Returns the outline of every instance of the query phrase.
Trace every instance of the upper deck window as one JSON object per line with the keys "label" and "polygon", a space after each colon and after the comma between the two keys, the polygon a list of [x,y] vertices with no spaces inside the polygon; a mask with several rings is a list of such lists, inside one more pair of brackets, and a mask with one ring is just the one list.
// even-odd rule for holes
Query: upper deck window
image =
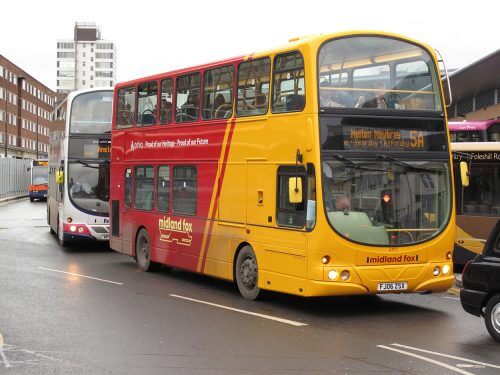
{"label": "upper deck window", "polygon": [[113,95],[113,91],[98,91],[94,92],[83,93],[76,96],[72,103],[70,125],[70,133],[89,134],[95,134],[110,133],[111,129]]}
{"label": "upper deck window", "polygon": [[241,117],[266,114],[268,109],[270,72],[270,58],[259,59],[241,63],[238,69],[238,86],[237,109],[237,115]]}
{"label": "upper deck window", "polygon": [[203,107],[203,119],[218,119],[231,117],[232,113],[233,88],[234,84],[233,75],[234,77],[234,68],[232,65],[210,70],[207,71],[204,76]]}
{"label": "upper deck window", "polygon": [[323,45],[320,50],[318,59],[319,77],[319,105],[321,109],[326,111],[330,108],[343,108],[409,110],[442,111],[442,104],[439,90],[438,77],[433,59],[423,48],[406,42],[384,37],[370,37],[366,36],[331,40]]}
{"label": "upper deck window", "polygon": [[148,83],[140,84],[138,88],[138,101],[137,122],[137,126],[145,126],[154,125],[156,121],[157,113],[158,84],[157,82],[156,82],[150,82]]}
{"label": "upper deck window", "polygon": [[186,75],[177,78],[175,122],[190,122],[198,120],[200,85],[200,73],[194,73]]}
{"label": "upper deck window", "polygon": [[302,111],[305,105],[304,63],[302,55],[298,52],[277,56],[274,61],[273,93],[272,111],[275,113]]}
{"label": "upper deck window", "polygon": [[173,81],[170,77],[161,81],[161,91],[160,114],[160,124],[169,124],[171,121],[172,102],[173,96]]}
{"label": "upper deck window", "polygon": [[116,117],[116,128],[122,128],[130,127],[133,125],[135,113],[135,87],[128,87],[119,90],[117,99],[118,101],[117,106]]}

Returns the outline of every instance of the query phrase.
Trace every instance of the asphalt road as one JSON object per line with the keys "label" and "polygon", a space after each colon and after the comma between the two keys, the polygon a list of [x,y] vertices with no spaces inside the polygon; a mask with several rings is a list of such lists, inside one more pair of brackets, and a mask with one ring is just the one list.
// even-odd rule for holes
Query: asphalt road
{"label": "asphalt road", "polygon": [[495,343],[486,332],[483,320],[465,313],[456,294],[402,295],[306,299],[267,292],[261,301],[243,300],[231,284],[178,270],[141,273],[132,259],[102,247],[91,245],[61,249],[45,223],[46,203],[23,200],[0,205],[0,374],[334,374],[500,374],[500,344]]}

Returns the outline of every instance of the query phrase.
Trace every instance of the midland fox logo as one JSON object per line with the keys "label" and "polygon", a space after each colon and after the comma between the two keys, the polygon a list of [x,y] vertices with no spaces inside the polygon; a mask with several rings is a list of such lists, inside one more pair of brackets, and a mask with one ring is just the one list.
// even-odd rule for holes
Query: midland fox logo
{"label": "midland fox logo", "polygon": [[160,233],[160,240],[166,242],[177,242],[179,245],[190,246],[192,241],[192,223],[185,220],[186,219],[173,220],[169,217],[164,217],[159,219],[158,224],[159,229]]}

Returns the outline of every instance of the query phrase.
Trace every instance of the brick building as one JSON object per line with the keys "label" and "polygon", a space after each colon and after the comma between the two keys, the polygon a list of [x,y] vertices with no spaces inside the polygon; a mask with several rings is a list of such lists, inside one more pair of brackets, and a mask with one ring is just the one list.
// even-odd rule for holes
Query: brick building
{"label": "brick building", "polygon": [[24,70],[0,54],[0,157],[9,157],[39,159],[47,158],[48,152],[49,134],[51,130],[51,114],[54,109],[56,101],[56,93],[37,80]]}

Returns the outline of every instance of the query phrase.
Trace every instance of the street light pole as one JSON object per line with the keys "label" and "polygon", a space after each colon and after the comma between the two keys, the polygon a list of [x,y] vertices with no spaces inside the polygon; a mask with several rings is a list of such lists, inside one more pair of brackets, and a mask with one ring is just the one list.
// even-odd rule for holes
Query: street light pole
{"label": "street light pole", "polygon": [[5,87],[4,92],[5,108],[4,115],[4,119],[5,135],[4,142],[5,154],[5,158],[7,158],[8,151],[7,150],[8,146],[7,145],[8,138],[8,134],[7,117],[8,119],[7,112],[7,90]]}
{"label": "street light pole", "polygon": [[36,117],[36,157],[37,161],[39,157],[39,123],[38,125],[39,117],[39,106],[37,106]]}

